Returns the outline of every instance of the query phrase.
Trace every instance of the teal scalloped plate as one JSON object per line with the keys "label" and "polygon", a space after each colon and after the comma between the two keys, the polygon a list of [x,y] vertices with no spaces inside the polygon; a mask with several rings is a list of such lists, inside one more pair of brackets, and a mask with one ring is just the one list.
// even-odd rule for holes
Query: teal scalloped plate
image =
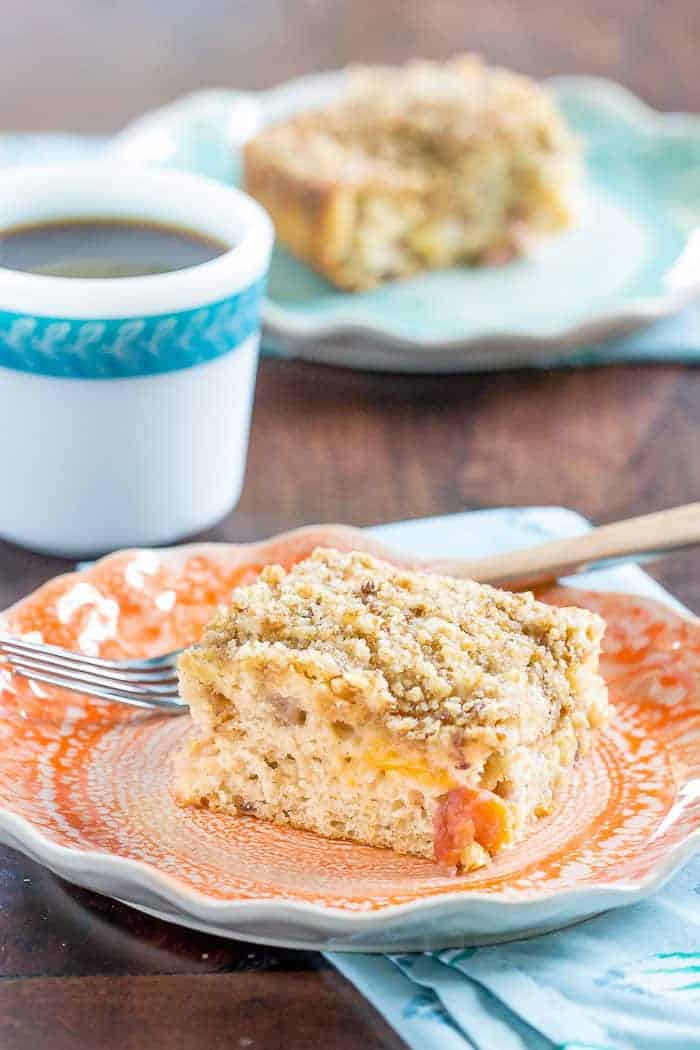
{"label": "teal scalloped plate", "polygon": [[[569,232],[549,239],[534,255],[499,268],[457,269],[435,272],[365,293],[341,293],[279,247],[275,250],[264,311],[267,343],[284,352],[337,365],[396,371],[470,371],[533,364],[627,333],[673,313],[700,294],[700,116],[656,113],[620,85],[596,78],[564,77],[549,81],[570,124],[585,144],[586,172],[579,223]],[[325,102],[342,88],[343,74],[325,73],[292,81],[265,93],[204,92],[148,115],[120,136],[112,150],[133,159],[158,161],[230,178],[232,150],[237,181],[241,143],[264,123]]]}

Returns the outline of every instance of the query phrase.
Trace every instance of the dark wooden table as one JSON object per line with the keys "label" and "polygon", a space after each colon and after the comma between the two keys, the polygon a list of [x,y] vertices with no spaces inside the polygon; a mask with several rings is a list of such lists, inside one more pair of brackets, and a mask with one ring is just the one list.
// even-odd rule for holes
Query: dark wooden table
{"label": "dark wooden table", "polygon": [[[496,505],[563,503],[600,522],[700,498],[700,373],[674,365],[432,378],[383,376],[332,370],[289,361],[266,360],[261,365],[246,486],[239,508],[209,535],[215,539],[246,540],[312,521],[339,520],[360,525]],[[700,109],[700,7],[695,0],[543,0],[460,3],[447,0],[208,0],[99,3],[86,0],[5,0],[0,31],[0,128],[115,129],[137,112],[207,83],[258,88],[295,74],[363,59],[397,59],[413,54],[441,57],[457,49],[481,50],[492,58],[536,75],[573,71],[590,72],[619,78],[660,108]],[[94,1048],[201,1050],[396,1047],[403,1045],[367,1003],[315,954],[263,948],[187,932],[66,884],[7,848],[0,858],[0,1044],[3,1050]],[[66,567],[66,563],[0,544],[0,606],[8,603]],[[666,561],[656,575],[694,609],[700,611],[700,572],[691,556]]]}

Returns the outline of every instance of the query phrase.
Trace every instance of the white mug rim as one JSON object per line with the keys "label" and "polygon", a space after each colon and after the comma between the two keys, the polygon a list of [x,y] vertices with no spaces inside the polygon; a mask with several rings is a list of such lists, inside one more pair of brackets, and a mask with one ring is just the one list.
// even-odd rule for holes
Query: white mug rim
{"label": "white mug rim", "polygon": [[[90,162],[44,166],[23,166],[0,172],[0,200],[20,202],[21,221],[1,223],[6,229],[33,222],[81,217],[108,217],[136,218],[178,225],[234,243],[227,252],[198,265],[161,274],[110,278],[70,278],[33,274],[0,267],[0,311],[56,318],[111,318],[147,316],[192,309],[219,301],[245,289],[264,276],[267,270],[274,237],[272,223],[263,208],[243,191],[204,176],[174,170]],[[99,194],[100,204],[61,208],[61,193],[67,190],[71,193]],[[190,204],[192,213],[206,214],[206,222],[184,218]],[[42,197],[45,206],[32,215],[32,201]],[[176,204],[173,217],[168,221],[168,203]],[[158,199],[159,205],[149,209],[148,198]],[[54,192],[56,205],[46,203]],[[120,208],[109,212],[120,201]]]}

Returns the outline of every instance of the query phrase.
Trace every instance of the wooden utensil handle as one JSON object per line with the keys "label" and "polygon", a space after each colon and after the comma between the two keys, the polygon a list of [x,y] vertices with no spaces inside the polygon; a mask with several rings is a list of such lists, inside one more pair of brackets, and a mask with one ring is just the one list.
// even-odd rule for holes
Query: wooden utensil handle
{"label": "wooden utensil handle", "polygon": [[434,571],[496,584],[509,583],[520,586],[532,585],[577,572],[592,564],[620,558],[630,558],[657,553],[668,553],[700,543],[700,503],[696,502],[668,510],[642,516],[599,527],[584,534],[510,552],[472,560],[446,559],[430,564]]}

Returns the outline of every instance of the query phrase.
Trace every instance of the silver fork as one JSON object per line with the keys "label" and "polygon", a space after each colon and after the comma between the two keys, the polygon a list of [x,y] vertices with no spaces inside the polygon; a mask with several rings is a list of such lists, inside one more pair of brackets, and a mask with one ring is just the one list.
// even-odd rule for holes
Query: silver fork
{"label": "silver fork", "polygon": [[188,705],[178,697],[176,662],[180,650],[152,658],[119,661],[103,659],[16,637],[0,632],[0,650],[6,657],[13,671],[23,677],[103,699],[143,708],[156,709],[169,714],[187,713]]}

